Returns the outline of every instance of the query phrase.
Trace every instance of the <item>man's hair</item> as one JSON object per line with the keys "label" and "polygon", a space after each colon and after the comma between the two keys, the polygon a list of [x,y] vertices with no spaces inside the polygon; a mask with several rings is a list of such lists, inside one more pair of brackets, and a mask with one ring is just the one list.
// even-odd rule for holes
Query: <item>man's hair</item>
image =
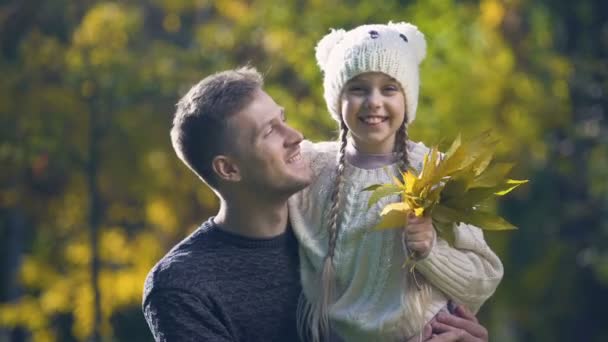
{"label": "man's hair", "polygon": [[224,71],[208,76],[190,89],[186,95],[178,101],[171,131],[172,145],[178,156],[189,168],[211,187],[217,187],[217,179],[212,168],[212,159],[218,155],[226,152],[226,147],[231,144],[227,136],[227,122],[230,117],[242,110],[252,101],[255,91],[263,87],[263,78],[255,68],[243,67],[238,69]]}

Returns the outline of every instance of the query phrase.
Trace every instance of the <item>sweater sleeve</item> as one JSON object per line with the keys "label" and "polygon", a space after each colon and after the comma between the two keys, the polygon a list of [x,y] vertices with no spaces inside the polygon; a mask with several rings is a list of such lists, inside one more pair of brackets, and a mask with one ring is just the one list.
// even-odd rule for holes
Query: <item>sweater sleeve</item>
{"label": "sweater sleeve", "polygon": [[215,312],[211,303],[206,303],[193,294],[177,290],[159,290],[151,293],[143,308],[145,318],[156,342],[189,341],[208,341],[227,342],[236,341],[226,323],[222,321],[222,313]]}
{"label": "sweater sleeve", "polygon": [[427,257],[417,262],[417,269],[432,283],[453,299],[469,307],[472,311],[477,312],[483,303],[493,294],[502,278],[503,274],[503,266],[499,258],[490,248],[485,241],[481,229],[470,225],[462,224],[454,228],[455,238],[454,247],[449,246],[446,241],[438,237],[435,245]]}

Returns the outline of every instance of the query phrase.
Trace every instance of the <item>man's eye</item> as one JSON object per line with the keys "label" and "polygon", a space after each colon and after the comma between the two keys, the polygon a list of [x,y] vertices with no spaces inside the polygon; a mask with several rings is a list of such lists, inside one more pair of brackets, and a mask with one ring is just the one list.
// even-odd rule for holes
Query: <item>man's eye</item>
{"label": "man's eye", "polygon": [[274,128],[272,126],[270,127],[265,131],[264,136],[265,137],[269,136],[272,132],[273,134]]}

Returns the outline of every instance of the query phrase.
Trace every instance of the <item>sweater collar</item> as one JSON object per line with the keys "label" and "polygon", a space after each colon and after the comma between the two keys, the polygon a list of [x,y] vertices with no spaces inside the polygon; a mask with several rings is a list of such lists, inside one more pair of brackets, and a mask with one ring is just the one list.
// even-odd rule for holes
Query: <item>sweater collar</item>
{"label": "sweater collar", "polygon": [[380,168],[392,164],[396,163],[398,160],[398,154],[393,152],[385,154],[373,154],[363,153],[359,151],[349,142],[346,146],[345,151],[345,157],[348,162],[352,165],[358,168],[370,170]]}

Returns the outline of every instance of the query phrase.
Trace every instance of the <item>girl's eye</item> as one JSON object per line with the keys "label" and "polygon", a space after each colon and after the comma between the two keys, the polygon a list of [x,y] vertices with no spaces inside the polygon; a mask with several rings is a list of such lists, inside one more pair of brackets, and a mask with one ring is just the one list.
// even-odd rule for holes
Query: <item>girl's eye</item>
{"label": "girl's eye", "polygon": [[350,87],[349,90],[351,92],[359,93],[365,91],[365,89],[363,87],[354,85]]}
{"label": "girl's eye", "polygon": [[399,91],[399,89],[397,86],[393,85],[390,85],[385,87],[385,90],[390,92]]}
{"label": "girl's eye", "polygon": [[273,133],[274,130],[272,126],[268,128],[264,134],[264,137],[268,137],[271,133]]}

